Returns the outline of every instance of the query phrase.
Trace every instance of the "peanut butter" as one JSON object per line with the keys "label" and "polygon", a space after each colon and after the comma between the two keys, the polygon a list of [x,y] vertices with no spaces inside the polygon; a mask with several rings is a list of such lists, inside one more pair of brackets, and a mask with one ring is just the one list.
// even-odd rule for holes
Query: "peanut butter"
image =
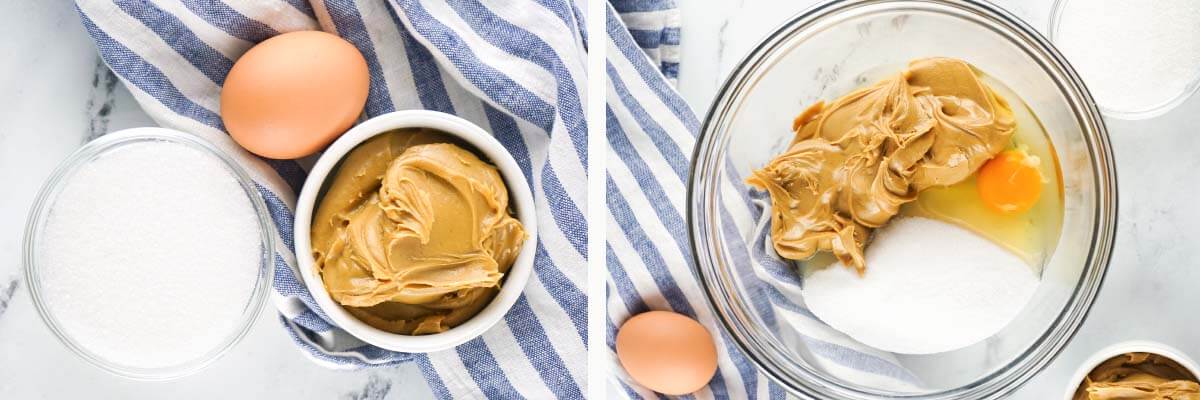
{"label": "peanut butter", "polygon": [[771,232],[774,248],[783,258],[805,260],[820,252],[832,252],[842,263],[863,273],[866,268],[863,251],[872,230],[886,224],[904,204],[915,200],[919,192],[927,188],[952,185],[970,177],[981,166],[1007,146],[1016,126],[1010,105],[983,82],[971,65],[959,59],[930,58],[911,61],[908,68],[892,77],[846,95],[830,103],[817,102],[793,120],[795,136],[789,148],[747,179],[748,184],[769,192],[773,208]]}
{"label": "peanut butter", "polygon": [[504,275],[512,265],[526,237],[522,224],[510,215],[507,187],[496,169],[444,135],[424,130],[401,130],[378,135],[352,150],[341,163],[314,216],[311,234],[313,256],[319,273],[331,297],[364,323],[389,332],[416,335],[441,332],[461,324],[479,312],[495,296]]}
{"label": "peanut butter", "polygon": [[1159,355],[1147,353],[1127,353],[1110,359],[1095,367],[1087,376],[1075,395],[1074,400],[1200,400],[1200,385],[1193,374],[1176,362]]}

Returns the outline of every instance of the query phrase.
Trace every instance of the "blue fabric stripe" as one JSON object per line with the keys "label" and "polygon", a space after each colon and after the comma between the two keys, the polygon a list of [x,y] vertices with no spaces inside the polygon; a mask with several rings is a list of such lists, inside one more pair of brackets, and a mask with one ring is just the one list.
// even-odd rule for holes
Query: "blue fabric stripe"
{"label": "blue fabric stripe", "polygon": [[[636,123],[640,126],[662,155],[680,182],[688,182],[689,173],[688,169],[689,163],[689,158],[683,151],[655,120],[628,91],[623,81],[618,77],[614,67],[608,63],[609,81],[615,89],[618,98],[634,118]],[[613,122],[618,121],[612,113],[610,104],[608,121]],[[634,151],[632,145],[628,145],[630,152]],[[609,137],[613,136],[612,129],[609,129]],[[656,180],[651,174],[650,179]]]}
{"label": "blue fabric stripe", "polygon": [[668,27],[660,30],[652,30],[632,29],[628,30],[640,48],[645,49],[654,49],[664,45],[680,45],[680,29],[677,27]]}
{"label": "blue fabric stripe", "polygon": [[293,7],[303,13],[315,19],[315,14],[311,5],[308,0],[284,0]]}
{"label": "blue fabric stripe", "polygon": [[570,318],[584,344],[587,344],[587,324],[586,319],[587,311],[586,307],[587,297],[574,283],[570,281],[554,263],[544,246],[542,240],[538,239],[535,251],[534,270],[539,280],[548,291],[554,294],[553,298]]}
{"label": "blue fabric stripe", "polygon": [[532,0],[553,13],[561,20],[562,20],[567,28],[578,34],[580,32],[573,21],[573,12],[567,8],[573,6],[569,0]]}
{"label": "blue fabric stripe", "polygon": [[[522,295],[506,315],[505,320],[514,337],[522,339],[517,341],[523,351],[548,387],[552,389],[559,398],[572,399],[583,399],[581,387],[571,375],[563,360],[554,349],[546,332],[528,301],[526,296]],[[583,313],[586,317],[586,309]]]}
{"label": "blue fabric stripe", "polygon": [[674,0],[608,0],[612,7],[621,13],[636,12],[659,11],[673,9],[677,7]]}
{"label": "blue fabric stripe", "polygon": [[664,76],[670,78],[674,78],[678,77],[679,73],[679,63],[675,62],[669,62],[663,61],[660,66],[660,69]]}
{"label": "blue fabric stripe", "polygon": [[353,1],[325,0],[325,4],[338,33],[343,38],[355,45],[362,54],[367,62],[370,78],[368,97],[365,109],[368,116],[380,115],[395,110],[387,91],[387,83],[382,73],[382,68],[368,32],[357,7]]}
{"label": "blue fabric stripe", "polygon": [[315,312],[323,319],[327,321],[332,321],[318,305],[299,277],[295,275],[295,270],[291,267],[283,260],[282,256],[276,255],[275,260],[273,289],[282,296],[299,299],[303,303],[311,310]]}
{"label": "blue fabric stripe", "polygon": [[331,330],[335,327],[331,323],[321,318],[311,310],[307,310],[292,319],[293,321],[311,331],[316,332],[326,332]]}
{"label": "blue fabric stripe", "polygon": [[295,253],[294,238],[294,216],[287,206],[273,193],[266,188],[256,182],[255,185],[264,201],[268,207],[268,211],[275,226],[279,237],[286,248],[294,254]]}
{"label": "blue fabric stripe", "polygon": [[87,31],[96,43],[105,62],[113,71],[127,81],[158,100],[166,107],[175,113],[223,131],[224,127],[216,113],[193,102],[181,93],[167,77],[157,68],[98,28],[86,13],[80,11],[81,19]]}
{"label": "blue fabric stripe", "polygon": [[232,36],[253,43],[257,43],[279,34],[275,29],[259,21],[248,18],[222,1],[216,0],[181,0],[183,4],[196,15],[200,17],[210,24]]}
{"label": "blue fabric stripe", "polygon": [[438,399],[449,400],[453,398],[441,377],[436,371],[429,360],[427,354],[420,354],[413,357],[419,368],[429,385],[432,391]]}
{"label": "blue fabric stripe", "polygon": [[414,0],[392,0],[394,5],[406,10],[410,14],[409,23],[440,52],[450,59],[468,81],[490,99],[501,107],[547,132],[551,132],[556,113],[553,107],[520,85],[504,74],[478,58],[458,35],[431,16]]}
{"label": "blue fabric stripe", "polygon": [[124,0],[114,2],[120,9],[130,16],[136,19],[158,36],[177,53],[213,82],[218,85],[222,85],[226,75],[234,63],[204,42],[189,29],[175,16],[159,8],[152,1],[136,0]]}
{"label": "blue fabric stripe", "polygon": [[487,345],[481,337],[477,337],[455,348],[468,372],[479,388],[484,396],[490,399],[524,399],[511,384],[504,371],[500,367]]}
{"label": "blue fabric stripe", "polygon": [[265,158],[261,158],[266,164],[276,171],[292,191],[293,194],[299,194],[307,174],[295,160],[285,160]]}
{"label": "blue fabric stripe", "polygon": [[532,162],[529,152],[516,121],[510,116],[497,109],[488,102],[481,101],[481,105],[493,134],[512,156],[519,166],[527,182],[532,183]]}
{"label": "blue fabric stripe", "polygon": [[546,201],[555,212],[551,214],[559,228],[564,234],[575,250],[582,258],[587,259],[587,232],[586,219],[566,191],[550,163],[546,163],[542,170],[541,182]]}
{"label": "blue fabric stripe", "polygon": [[767,284],[753,275],[753,268],[750,264],[751,258],[743,241],[741,234],[737,231],[729,212],[723,206],[719,206],[722,222],[721,235],[727,243],[733,262],[741,265],[733,268],[734,273],[738,274],[743,286],[750,292],[749,299],[755,310],[759,311],[759,315],[767,325],[773,329],[778,326],[775,316],[774,310],[769,301],[761,292]]}
{"label": "blue fabric stripe", "polygon": [[[609,7],[607,14],[607,25],[608,35],[621,53],[634,67],[645,84],[654,91],[661,101],[671,109],[675,117],[682,122],[689,132],[695,135],[699,130],[699,122],[694,113],[678,94],[665,80],[661,79],[661,72],[654,66],[650,65],[649,59],[625,31],[625,26]],[[609,58],[615,57],[609,54]]]}

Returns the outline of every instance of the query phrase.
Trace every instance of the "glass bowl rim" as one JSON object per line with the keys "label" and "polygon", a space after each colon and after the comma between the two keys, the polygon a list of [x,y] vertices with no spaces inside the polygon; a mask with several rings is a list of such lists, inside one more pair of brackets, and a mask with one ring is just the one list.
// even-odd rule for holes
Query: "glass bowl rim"
{"label": "glass bowl rim", "polygon": [[[817,398],[994,399],[1010,394],[1039,372],[1055,358],[1081,325],[1102,285],[1110,258],[1117,221],[1116,172],[1107,131],[1095,102],[1077,74],[1052,44],[1027,24],[1007,11],[981,0],[827,0],[802,11],[791,17],[758,42],[735,66],[718,89],[703,120],[692,156],[686,203],[691,249],[704,295],[723,328],[758,370],[793,394]],[[760,76],[758,69],[769,62],[779,49],[799,42],[790,42],[791,36],[811,28],[831,16],[862,7],[895,3],[923,6],[920,10],[959,17],[964,13],[994,26],[984,26],[1030,55],[1057,82],[1083,131],[1096,190],[1091,235],[1092,241],[1081,277],[1064,307],[1031,346],[1005,365],[961,387],[928,393],[900,394],[848,386],[827,379],[794,362],[786,367],[776,339],[758,337],[741,323],[748,308],[732,293],[740,290],[728,284],[728,271],[720,271],[724,256],[721,244],[706,234],[716,230],[709,227],[710,183],[719,179],[721,173],[718,165],[714,177],[703,176],[710,163],[723,161],[724,157],[716,149],[731,111],[741,101],[747,86]],[[948,14],[946,9],[952,9],[959,14]]]}
{"label": "glass bowl rim", "polygon": [[[207,367],[228,352],[248,334],[262,312],[269,288],[274,276],[275,228],[265,203],[250,175],[232,158],[210,142],[196,135],[159,127],[143,127],[127,129],[107,134],[84,144],[64,159],[44,182],[29,211],[24,233],[22,247],[23,274],[30,296],[40,318],[59,341],[75,355],[106,372],[125,378],[142,381],[165,381],[191,375]],[[214,347],[202,356],[180,364],[149,368],[129,366],[113,362],[90,351],[65,332],[42,296],[40,269],[36,250],[51,207],[64,186],[79,168],[103,153],[123,146],[148,141],[164,141],[184,145],[215,157],[226,166],[250,201],[260,228],[261,257],[257,281],[246,303],[246,308],[238,322],[218,347]]]}

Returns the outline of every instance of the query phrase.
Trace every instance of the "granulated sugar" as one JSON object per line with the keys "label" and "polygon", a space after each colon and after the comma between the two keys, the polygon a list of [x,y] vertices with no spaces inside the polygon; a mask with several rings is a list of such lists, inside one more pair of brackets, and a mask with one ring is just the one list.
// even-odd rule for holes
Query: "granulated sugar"
{"label": "granulated sugar", "polygon": [[875,233],[875,239],[866,249],[866,275],[860,278],[853,269],[837,264],[812,273],[803,283],[803,300],[815,315],[830,326],[869,346],[886,351],[908,354],[930,354],[954,350],[974,344],[998,332],[1018,314],[1035,292],[1039,280],[1021,259],[980,236],[953,225],[930,219],[910,217],[893,221]]}
{"label": "granulated sugar", "polygon": [[1187,89],[1189,83],[1194,83],[1200,71],[1200,0],[1166,0],[1144,1],[1114,0],[1075,0],[1066,2],[1060,17],[1054,41],[1085,82],[1099,105],[1108,109],[1122,111],[1143,111],[1169,102]]}
{"label": "granulated sugar", "polygon": [[43,295],[49,310],[68,337],[99,357],[124,366],[149,368],[171,366],[198,359],[221,344],[237,328],[256,283],[262,249],[258,221],[254,209],[235,177],[217,157],[182,144],[167,142],[139,142],[110,150],[83,166],[67,182],[51,208],[37,250]]}

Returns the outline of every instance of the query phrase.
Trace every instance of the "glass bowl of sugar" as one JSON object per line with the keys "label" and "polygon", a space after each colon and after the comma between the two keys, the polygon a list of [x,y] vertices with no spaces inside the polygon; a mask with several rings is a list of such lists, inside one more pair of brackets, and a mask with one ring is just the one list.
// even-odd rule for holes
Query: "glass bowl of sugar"
{"label": "glass bowl of sugar", "polygon": [[[687,216],[699,282],[723,329],[757,369],[797,397],[819,399],[998,399],[1010,394],[1049,363],[1071,338],[1087,314],[1102,284],[1112,247],[1116,218],[1116,178],[1108,137],[1099,111],[1082,81],[1049,41],[1010,13],[980,0],[852,0],[825,2],[798,14],[765,38],[732,71],[714,98],[697,139],[687,200]],[[1042,220],[1032,214],[1011,214],[1036,229],[1046,224],[1048,243],[1027,263],[1004,261],[1019,253],[983,232],[961,228],[968,224],[900,212],[883,223],[858,225],[870,233],[849,239],[865,245],[865,270],[856,271],[828,254],[848,248],[846,236],[824,239],[831,250],[805,259],[800,245],[790,248],[797,259],[781,258],[774,225],[782,219],[773,207],[778,193],[797,194],[783,205],[798,222],[778,234],[789,239],[811,231],[804,223],[823,229],[834,224],[815,218],[833,207],[850,208],[837,218],[856,219],[854,205],[879,203],[817,187],[824,178],[811,172],[815,153],[836,164],[839,151],[807,152],[845,143],[876,143],[881,148],[897,148],[907,130],[876,142],[848,139],[855,132],[885,132],[906,122],[898,118],[874,125],[844,123],[825,114],[801,113],[809,106],[825,100],[826,109],[847,110],[848,92],[870,99],[897,79],[919,90],[888,92],[911,96],[950,88],[990,87],[1011,109],[1016,129],[1003,154],[1040,154],[1033,165],[1048,168],[1038,181],[1051,184],[1041,198],[1057,204],[1053,218]],[[954,80],[963,86],[911,83],[918,75],[940,57],[961,60],[972,66],[974,78]],[[930,204],[948,215],[968,197],[978,205],[981,196],[974,186],[939,203],[923,203],[924,193],[958,186],[936,186],[917,193],[916,184],[891,191],[921,209]],[[964,108],[936,105],[922,108],[888,100],[876,102],[885,110],[924,110],[948,118],[961,118]],[[828,133],[825,128],[852,132],[817,145],[810,132]],[[881,170],[911,172],[904,164],[867,161]],[[860,171],[848,168],[820,170],[833,179]],[[861,182],[891,185],[890,175],[881,172]],[[989,215],[979,227],[992,228],[1007,220]],[[928,125],[974,128],[943,120]],[[781,154],[794,155],[789,164],[775,164]],[[1021,145],[1021,137],[1042,139],[1038,144]],[[810,120],[828,124],[811,129]],[[1029,280],[1008,279],[1019,272]],[[910,335],[921,328],[930,336]]]}
{"label": "glass bowl of sugar", "polygon": [[215,143],[227,142],[225,148],[237,151],[228,138],[205,138],[164,128],[137,128],[109,134],[86,144],[62,162],[43,187],[30,211],[23,246],[24,273],[33,301],[43,321],[65,346],[88,362],[116,375],[137,380],[166,380],[192,374],[211,364],[243,338],[260,315],[273,275],[275,231],[258,187],[245,171]]}

